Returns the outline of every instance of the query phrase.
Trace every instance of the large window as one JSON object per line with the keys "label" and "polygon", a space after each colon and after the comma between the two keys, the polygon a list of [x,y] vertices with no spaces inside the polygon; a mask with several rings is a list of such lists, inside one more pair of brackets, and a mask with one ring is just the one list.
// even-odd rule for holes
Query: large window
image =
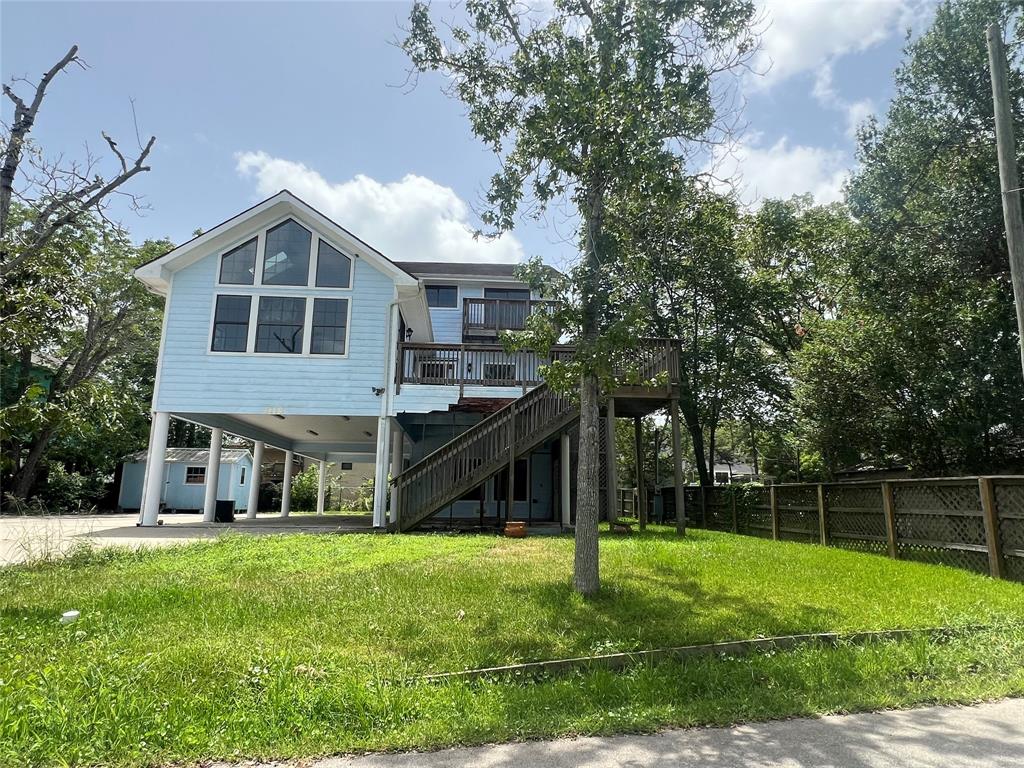
{"label": "large window", "polygon": [[302,353],[306,298],[263,296],[259,300],[256,332],[255,353],[273,353],[298,354]]}
{"label": "large window", "polygon": [[315,285],[319,287],[328,287],[349,288],[351,284],[351,263],[350,258],[321,239],[318,244],[318,252]]}
{"label": "large window", "polygon": [[301,286],[308,285],[309,261],[312,233],[291,219],[267,231],[265,239],[263,273],[263,283],[267,285]]}
{"label": "large window", "polygon": [[428,285],[425,289],[428,306],[435,308],[457,308],[458,294],[457,287],[453,285]]}
{"label": "large window", "polygon": [[220,274],[220,280],[221,284],[246,285],[253,285],[257,250],[257,237],[227,252],[221,257]]}
{"label": "large window", "polygon": [[211,350],[221,352],[245,352],[247,347],[251,301],[251,296],[225,295],[219,295],[216,299],[212,344]]}
{"label": "large window", "polygon": [[348,304],[348,299],[337,299],[315,298],[313,308],[310,354],[332,354],[341,355],[346,353],[346,339]]}

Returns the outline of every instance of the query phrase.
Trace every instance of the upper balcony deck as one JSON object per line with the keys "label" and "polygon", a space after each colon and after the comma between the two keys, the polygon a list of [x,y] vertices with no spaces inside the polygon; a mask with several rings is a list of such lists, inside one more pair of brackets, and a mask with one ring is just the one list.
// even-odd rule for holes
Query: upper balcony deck
{"label": "upper balcony deck", "polygon": [[[491,396],[516,397],[543,383],[542,367],[555,361],[572,359],[576,347],[566,345],[556,346],[544,355],[529,350],[508,352],[499,344],[468,344],[400,343],[399,348],[397,374],[398,392],[405,393],[420,386],[426,389],[445,388],[455,397],[478,395],[485,388]],[[661,406],[648,407],[645,401],[661,401],[670,396],[679,379],[679,351],[677,342],[665,339],[647,339],[640,344],[628,363],[615,373],[620,381],[614,396],[636,401],[634,410],[642,414]]]}
{"label": "upper balcony deck", "polygon": [[464,298],[462,304],[462,338],[479,341],[496,340],[502,330],[525,330],[527,320],[533,313],[552,311],[557,303],[552,301],[529,299]]}

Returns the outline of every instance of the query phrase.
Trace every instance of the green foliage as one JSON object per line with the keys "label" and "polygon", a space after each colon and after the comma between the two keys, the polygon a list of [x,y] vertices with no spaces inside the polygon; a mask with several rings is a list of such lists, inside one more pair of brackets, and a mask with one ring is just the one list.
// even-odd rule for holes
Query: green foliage
{"label": "green foliage", "polygon": [[[683,540],[655,525],[648,532],[602,539],[604,591],[587,601],[571,592],[571,541],[561,536],[512,541],[494,537],[310,536],[234,537],[165,550],[81,552],[70,560],[0,570],[0,621],[5,643],[0,659],[0,765],[83,765],[142,766],[245,759],[299,758],[366,750],[413,749],[595,732],[606,733],[999,697],[1024,693],[1023,586],[950,569],[819,547],[694,530]],[[938,626],[954,626],[946,638],[709,658],[539,680],[441,684],[410,683],[414,675],[499,664],[792,633]],[[71,607],[82,612],[79,622],[61,627],[57,618]]]}
{"label": "green foliage", "polygon": [[84,475],[74,471],[68,471],[61,462],[53,462],[48,468],[45,484],[41,490],[39,503],[44,504],[47,512],[53,514],[80,514],[94,511],[95,505],[105,493],[106,478],[93,474]]}
{"label": "green foliage", "polygon": [[[99,219],[82,218],[77,226],[63,228],[41,251],[6,275],[0,348],[3,353],[5,387],[0,412],[0,441],[7,460],[3,467],[5,489],[24,498],[34,491],[46,495],[46,488],[34,488],[39,467],[60,462],[81,474],[109,474],[123,455],[144,446],[160,330],[160,304],[132,274],[134,267],[169,248],[167,242],[148,242],[136,248],[123,230]],[[29,217],[25,208],[14,207],[15,221]]]}
{"label": "green foliage", "polygon": [[293,476],[291,483],[291,504],[293,510],[315,510],[317,502],[319,470],[317,464],[313,463],[302,472]]}
{"label": "green foliage", "polygon": [[[1000,0],[962,0],[940,4],[931,28],[906,47],[906,58],[896,74],[896,93],[884,122],[870,121],[860,131],[859,169],[849,183],[847,198],[854,219],[836,239],[832,231],[821,232],[818,263],[837,262],[825,276],[834,298],[818,318],[806,319],[807,335],[794,370],[799,413],[808,438],[832,469],[863,459],[907,462],[919,474],[978,473],[1020,469],[1024,464],[1024,395],[1000,199],[984,29],[990,21],[1012,22],[1011,35],[1021,41],[1024,21]],[[1018,56],[1009,78],[1016,121],[1024,125],[1024,77]]]}

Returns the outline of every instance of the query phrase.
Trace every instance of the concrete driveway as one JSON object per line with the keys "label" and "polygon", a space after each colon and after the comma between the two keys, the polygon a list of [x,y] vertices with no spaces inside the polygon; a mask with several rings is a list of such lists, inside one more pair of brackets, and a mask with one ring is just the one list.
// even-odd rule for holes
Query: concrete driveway
{"label": "concrete driveway", "polygon": [[[416,754],[380,755],[301,762],[309,768],[628,768],[1007,768],[1024,765],[1024,700],[1012,699],[970,707],[936,707],[913,710],[788,720],[724,728],[672,730],[653,735],[577,739],[502,745]],[[273,763],[279,768],[289,763]]]}
{"label": "concrete driveway", "polygon": [[274,514],[262,514],[255,520],[240,520],[230,524],[203,523],[199,514],[170,514],[161,516],[163,526],[142,528],[136,526],[137,514],[103,514],[74,516],[0,516],[0,566],[65,553],[76,546],[86,544],[97,547],[109,546],[146,547],[166,546],[192,541],[214,539],[229,531],[254,535],[265,535],[287,533],[324,533],[370,531],[370,516],[334,514],[321,516],[294,515],[285,520]]}

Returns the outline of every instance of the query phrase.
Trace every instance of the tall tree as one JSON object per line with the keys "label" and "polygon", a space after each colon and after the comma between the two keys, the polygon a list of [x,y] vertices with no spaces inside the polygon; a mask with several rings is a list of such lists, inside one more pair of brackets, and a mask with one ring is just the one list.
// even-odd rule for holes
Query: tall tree
{"label": "tall tree", "polygon": [[749,27],[754,9],[748,0],[556,0],[546,14],[532,12],[527,5],[506,0],[472,0],[465,5],[465,16],[440,27],[424,2],[415,2],[403,46],[417,71],[438,71],[448,78],[450,92],[466,104],[474,133],[491,148],[501,163],[486,195],[485,225],[496,232],[512,229],[517,211],[529,198],[540,210],[554,200],[568,198],[579,216],[581,263],[572,275],[578,306],[575,334],[579,351],[575,362],[581,411],[574,587],[587,596],[599,589],[597,535],[598,414],[601,383],[611,378],[607,340],[615,336],[606,310],[609,287],[606,269],[616,253],[605,224],[607,200],[618,189],[639,189],[670,170],[685,165],[716,125],[715,85],[720,77],[737,67],[754,46]]}
{"label": "tall tree", "polygon": [[844,273],[836,287],[834,312],[810,327],[796,368],[801,416],[830,465],[859,456],[883,462],[900,458],[920,473],[984,472],[1020,466],[1024,431],[1024,391],[1019,372],[1015,318],[1001,208],[984,28],[993,20],[1014,31],[1010,88],[1015,119],[1024,123],[1024,78],[1019,59],[1024,38],[1024,16],[1002,0],[958,0],[940,4],[931,27],[905,48],[905,60],[895,74],[896,92],[883,123],[872,120],[859,131],[859,168],[848,185],[847,198],[858,232],[855,242],[838,253]]}
{"label": "tall tree", "polygon": [[[8,382],[0,415],[0,439],[10,464],[4,468],[10,482],[4,485],[14,497],[25,498],[32,491],[42,461],[56,436],[64,438],[64,447],[99,431],[115,432],[125,426],[123,418],[135,411],[150,391],[160,313],[158,303],[132,275],[135,266],[170,247],[164,240],[135,248],[124,231],[95,217],[79,220],[75,229],[64,228],[8,276],[0,341]],[[15,206],[12,219],[30,212]],[[135,378],[142,366],[141,380]]]}
{"label": "tall tree", "polygon": [[[72,227],[92,215],[102,215],[109,198],[135,176],[149,170],[146,161],[155,143],[155,137],[151,137],[134,158],[125,155],[116,141],[105,133],[101,134],[117,163],[114,173],[106,178],[98,172],[99,158],[89,155],[81,162],[65,164],[62,159],[49,161],[31,141],[31,133],[49,88],[56,77],[71,65],[82,65],[77,46],[72,46],[62,58],[43,74],[38,82],[16,81],[2,86],[3,93],[13,106],[13,120],[0,139],[0,285],[27,261],[39,255],[63,229]],[[12,217],[12,206],[16,200],[25,206],[32,215]],[[31,94],[26,101],[14,88],[21,83],[29,85]]]}

